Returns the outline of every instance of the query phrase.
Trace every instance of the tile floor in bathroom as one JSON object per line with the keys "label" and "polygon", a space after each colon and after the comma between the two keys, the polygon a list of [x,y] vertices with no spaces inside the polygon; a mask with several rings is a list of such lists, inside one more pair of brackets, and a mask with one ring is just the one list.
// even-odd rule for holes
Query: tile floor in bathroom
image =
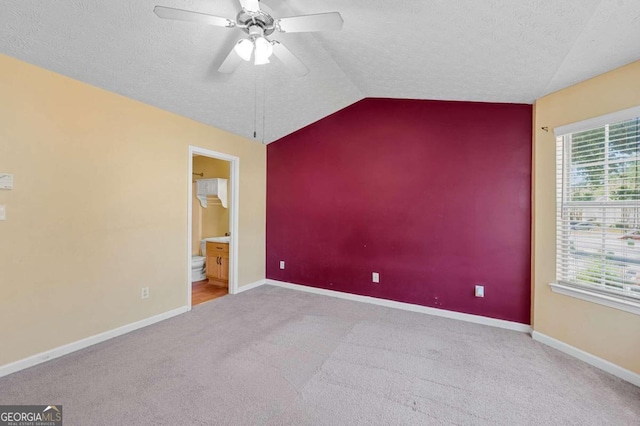
{"label": "tile floor in bathroom", "polygon": [[192,306],[193,306],[218,298],[224,296],[228,294],[228,288],[224,287],[219,287],[208,283],[208,280],[205,280],[192,283]]}

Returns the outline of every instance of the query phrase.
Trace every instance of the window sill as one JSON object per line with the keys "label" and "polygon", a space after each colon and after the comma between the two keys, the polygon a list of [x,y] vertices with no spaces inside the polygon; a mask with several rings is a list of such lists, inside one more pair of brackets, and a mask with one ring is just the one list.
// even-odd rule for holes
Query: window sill
{"label": "window sill", "polygon": [[553,292],[587,301],[616,309],[621,310],[635,314],[640,316],[640,301],[638,302],[623,299],[588,290],[555,283],[549,283],[550,286]]}

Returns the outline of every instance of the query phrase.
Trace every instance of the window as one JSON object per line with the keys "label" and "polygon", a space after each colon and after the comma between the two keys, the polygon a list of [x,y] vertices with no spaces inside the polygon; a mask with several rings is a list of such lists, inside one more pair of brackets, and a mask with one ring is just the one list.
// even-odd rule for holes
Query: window
{"label": "window", "polygon": [[606,295],[608,299],[614,298],[640,305],[640,107],[624,112],[557,129],[557,284]]}

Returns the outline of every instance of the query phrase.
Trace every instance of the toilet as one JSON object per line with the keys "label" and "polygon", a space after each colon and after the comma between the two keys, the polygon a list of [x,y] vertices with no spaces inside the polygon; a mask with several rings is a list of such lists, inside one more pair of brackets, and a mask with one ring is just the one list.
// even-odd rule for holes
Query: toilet
{"label": "toilet", "polygon": [[204,256],[193,255],[191,260],[192,276],[192,282],[202,281],[206,279],[205,270],[206,243],[201,243],[201,251]]}
{"label": "toilet", "polygon": [[206,278],[205,273],[205,256],[192,256],[192,262],[191,266],[192,270],[192,282],[202,281]]}

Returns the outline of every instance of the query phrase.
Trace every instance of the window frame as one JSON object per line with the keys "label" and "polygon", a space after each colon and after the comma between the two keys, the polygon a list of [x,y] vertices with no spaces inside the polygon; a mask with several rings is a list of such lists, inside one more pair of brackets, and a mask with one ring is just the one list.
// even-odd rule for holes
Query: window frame
{"label": "window frame", "polygon": [[565,142],[565,138],[572,135],[583,131],[595,129],[620,122],[640,118],[640,106],[638,106],[556,128],[554,130],[556,144],[563,144],[557,148],[556,159],[556,218],[555,222],[556,230],[556,282],[550,284],[551,290],[556,293],[640,315],[640,298],[634,295],[628,295],[625,290],[617,291],[610,288],[564,281],[560,280],[558,271],[563,257],[560,253],[559,246],[562,242],[560,233],[562,228],[562,216],[565,186],[565,181],[567,177],[567,162],[571,160],[567,155],[568,146]]}

